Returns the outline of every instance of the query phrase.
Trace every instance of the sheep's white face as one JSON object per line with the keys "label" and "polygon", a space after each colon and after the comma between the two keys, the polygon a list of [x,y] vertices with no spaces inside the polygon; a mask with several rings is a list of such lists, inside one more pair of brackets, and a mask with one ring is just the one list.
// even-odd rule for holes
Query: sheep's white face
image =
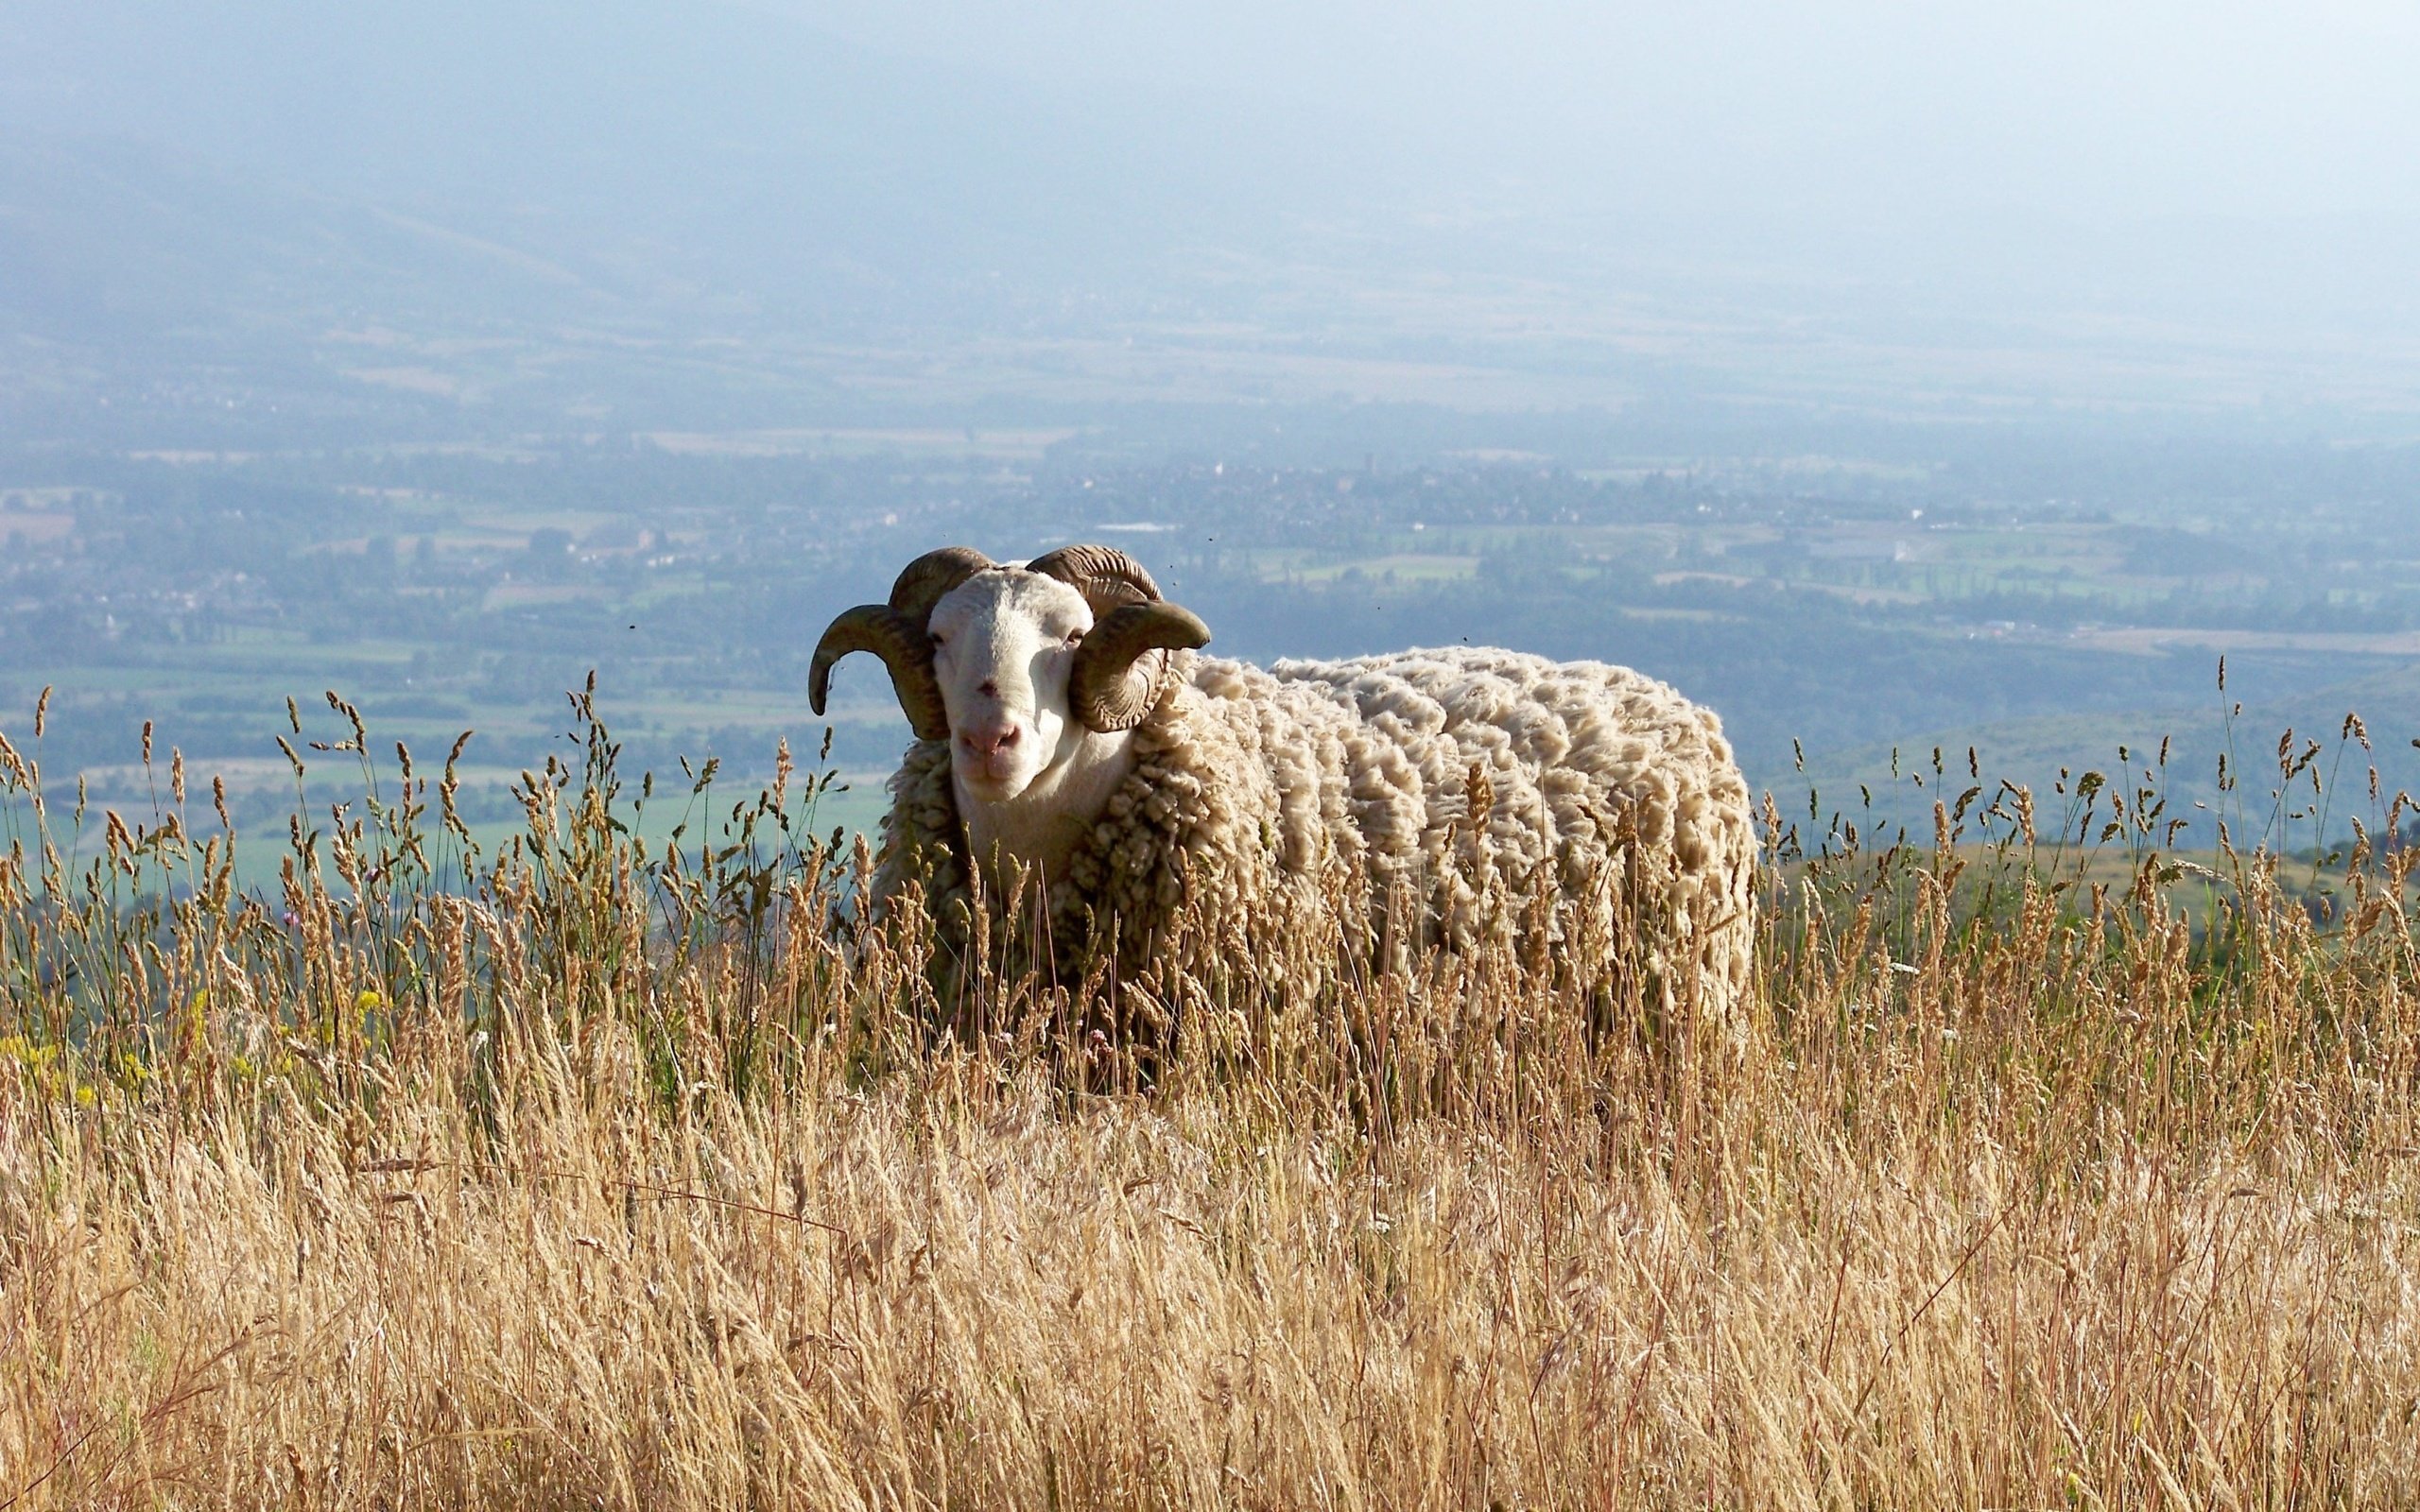
{"label": "sheep's white face", "polygon": [[991,803],[1014,799],[1068,761],[1082,746],[1088,731],[1069,712],[1069,680],[1076,649],[1094,620],[1080,593],[1055,578],[1012,568],[981,572],[939,599],[926,623],[934,644],[934,669],[948,718],[954,774],[972,796]]}

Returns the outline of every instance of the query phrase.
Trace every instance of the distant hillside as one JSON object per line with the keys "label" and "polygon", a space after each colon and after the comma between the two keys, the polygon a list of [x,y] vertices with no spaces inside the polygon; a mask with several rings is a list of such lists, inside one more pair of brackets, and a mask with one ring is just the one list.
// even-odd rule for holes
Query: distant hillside
{"label": "distant hillside", "polygon": [[[338,205],[389,212],[560,269],[575,281],[666,306],[774,303],[838,316],[890,294],[974,297],[995,275],[1083,274],[1203,237],[1253,246],[1363,180],[1330,126],[1306,122],[1291,136],[1259,111],[1249,141],[1235,132],[1244,103],[1041,86],[879,54],[785,18],[724,3],[670,7],[633,0],[442,0],[408,7],[336,7],[274,0],[202,8],[163,0],[102,0],[72,7],[0,4],[11,45],[0,67],[0,129],[173,149],[226,193],[203,196],[127,150],[54,144],[41,151],[55,163],[119,163],[82,189],[43,178],[43,162],[14,165],[16,200],[87,208],[93,221],[236,253],[221,274],[274,257],[322,255],[332,274],[354,248],[320,226],[257,213],[261,196],[303,191]],[[50,265],[77,263],[79,228],[18,215],[12,250]],[[437,269],[431,293],[510,296],[475,259]]]}
{"label": "distant hillside", "polygon": [[158,346],[192,338],[194,323],[247,320],[251,334],[311,329],[346,318],[547,312],[559,318],[601,313],[611,304],[603,288],[536,255],[356,201],[242,176],[195,155],[143,142],[27,131],[0,139],[0,322],[45,339]]}

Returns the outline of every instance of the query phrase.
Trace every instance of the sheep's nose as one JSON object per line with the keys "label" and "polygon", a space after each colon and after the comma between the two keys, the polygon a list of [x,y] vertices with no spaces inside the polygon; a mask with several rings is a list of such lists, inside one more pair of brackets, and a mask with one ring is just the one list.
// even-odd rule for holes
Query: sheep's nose
{"label": "sheep's nose", "polygon": [[1015,745],[1019,737],[1018,728],[1011,723],[994,728],[960,731],[959,740],[975,755],[988,759]]}

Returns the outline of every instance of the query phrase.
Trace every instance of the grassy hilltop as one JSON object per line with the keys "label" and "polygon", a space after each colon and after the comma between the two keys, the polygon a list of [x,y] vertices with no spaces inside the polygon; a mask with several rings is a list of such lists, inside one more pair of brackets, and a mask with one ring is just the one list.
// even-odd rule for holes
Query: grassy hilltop
{"label": "grassy hilltop", "polygon": [[[1441,5],[1383,29],[1348,6],[801,6],[785,0],[0,1],[0,1509],[1405,1509],[2420,1506],[2420,308],[2419,27],[2251,5],[2187,30],[2121,8],[1763,8]],[[809,716],[818,635],[937,546],[1020,561],[1080,541],[1125,549],[1243,662],[1475,645],[1633,666],[1720,716],[1764,838],[1751,1021],[1736,1039],[1669,1003],[1614,907],[1562,949],[1342,960],[1315,907],[1236,952],[1255,972],[1194,983],[1165,1062],[1111,1034],[1099,981],[1055,981],[1017,902],[963,935],[862,908],[906,721],[875,658],[847,657]]]}
{"label": "grassy hilltop", "polygon": [[[2412,1255],[2420,1040],[2406,850],[2341,857],[2327,907],[2307,906],[2269,853],[2164,860],[2144,804],[2105,846],[2074,850],[2012,791],[1915,849],[1845,850],[1776,829],[1754,1040],[1713,1063],[1639,1002],[1590,1022],[1567,962],[1490,955],[1231,1003],[1148,1090],[1110,1047],[1061,1032],[1080,1005],[1002,937],[966,1004],[933,1003],[918,930],[866,925],[847,903],[866,861],[804,820],[822,782],[784,767],[744,802],[625,776],[601,729],[520,785],[524,824],[500,847],[472,834],[439,760],[401,770],[342,705],[331,759],[363,774],[349,806],[230,834],[202,776],[150,752],[157,806],[102,811],[43,789],[26,730],[0,760],[0,1505],[449,1506],[1789,1505],[2403,1503],[2420,1490]],[[274,886],[239,888],[231,852],[283,873]],[[703,815],[674,842],[656,809]]]}

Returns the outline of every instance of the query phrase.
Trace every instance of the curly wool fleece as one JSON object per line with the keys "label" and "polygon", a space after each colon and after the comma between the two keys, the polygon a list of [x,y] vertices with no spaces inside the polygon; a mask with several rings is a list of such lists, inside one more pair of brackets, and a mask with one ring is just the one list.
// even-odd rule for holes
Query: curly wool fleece
{"label": "curly wool fleece", "polygon": [[[1154,967],[1253,973],[1274,953],[1299,952],[1319,900],[1343,888],[1359,905],[1335,943],[1400,960],[1429,945],[1457,951],[1495,939],[1551,947],[1577,939],[1621,943],[1656,987],[1657,1007],[1732,1028],[1748,980],[1754,927],[1755,837],[1747,789],[1714,714],[1630,668],[1462,647],[1262,667],[1181,652],[1161,700],[1133,733],[1134,766],[1049,890],[1048,920],[1063,971],[1079,972],[1114,919],[1117,973],[1137,981]],[[945,741],[918,741],[895,776],[877,898],[919,879],[948,945],[963,949],[968,873]],[[1531,907],[1541,882],[1552,885],[1552,908]]]}

